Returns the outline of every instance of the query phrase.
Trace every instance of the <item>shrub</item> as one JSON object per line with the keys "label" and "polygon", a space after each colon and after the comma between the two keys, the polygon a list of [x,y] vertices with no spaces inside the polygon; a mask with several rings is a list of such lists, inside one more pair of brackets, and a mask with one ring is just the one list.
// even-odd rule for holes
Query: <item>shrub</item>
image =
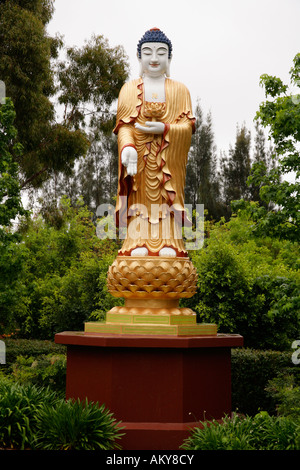
{"label": "shrub", "polygon": [[272,417],[266,412],[261,412],[253,417],[242,417],[235,414],[232,419],[226,417],[222,423],[215,421],[200,423],[201,427],[197,427],[192,430],[189,437],[183,443],[181,448],[187,450],[300,450],[300,428],[295,422],[287,418],[281,417]]}
{"label": "shrub", "polygon": [[35,443],[37,448],[45,450],[107,450],[121,448],[116,442],[121,436],[119,425],[114,419],[111,413],[105,409],[104,405],[100,406],[96,403],[75,401],[68,400],[67,402],[61,401],[57,403],[55,407],[45,406],[39,411],[37,418],[37,430]]}
{"label": "shrub", "polygon": [[80,205],[76,208],[72,207],[67,199],[63,198],[55,209],[60,215],[61,220],[59,224],[55,223],[43,213],[32,219],[22,228],[23,243],[28,252],[24,278],[22,280],[22,296],[17,309],[12,313],[15,324],[20,330],[20,336],[30,338],[45,338],[52,339],[56,332],[67,330],[82,330],[85,321],[103,316],[104,307],[108,310],[121,301],[109,295],[106,285],[106,278],[108,269],[117,253],[117,244],[112,240],[100,240],[96,234],[96,228],[93,223],[93,214]]}
{"label": "shrub", "polygon": [[13,376],[16,381],[25,385],[28,384],[33,384],[40,387],[47,387],[54,391],[64,393],[66,384],[66,355],[43,355],[36,358],[31,357],[27,358],[22,356],[19,356],[13,366]]}
{"label": "shrub", "polygon": [[0,378],[0,447],[15,449],[74,450],[108,450],[121,447],[116,442],[122,435],[120,425],[109,411],[96,403],[65,400],[58,397],[56,393],[46,388],[29,385],[20,385],[5,377]]}
{"label": "shrub", "polygon": [[209,226],[208,236],[203,249],[189,253],[198,273],[198,289],[196,295],[189,299],[182,300],[181,304],[189,307],[195,311],[199,322],[212,322],[217,324],[220,333],[238,333],[244,337],[244,343],[247,348],[277,350],[284,350],[290,347],[291,341],[297,338],[300,327],[299,264],[299,244],[286,241],[255,238],[251,230],[251,222],[241,216],[233,218],[226,224],[221,223]]}
{"label": "shrub", "polygon": [[300,377],[298,369],[294,370],[298,372],[298,374],[286,373],[282,373],[277,377],[269,381],[269,382],[266,388],[267,393],[276,401],[276,410],[279,415],[284,416],[291,418],[300,422]]}
{"label": "shrub", "polygon": [[9,374],[12,370],[13,365],[17,360],[17,356],[30,357],[35,358],[42,355],[46,355],[50,354],[54,356],[64,354],[66,353],[66,346],[54,343],[54,341],[46,340],[13,339],[8,338],[4,339],[6,350],[6,364],[1,366],[1,370],[5,371],[6,369]]}
{"label": "shrub", "polygon": [[263,410],[267,411],[271,414],[276,414],[276,398],[265,391],[269,381],[275,378],[284,371],[288,372],[296,370],[297,366],[293,365],[291,358],[291,352],[267,351],[254,350],[245,348],[231,350],[232,376],[232,409],[241,413],[252,416]]}
{"label": "shrub", "polygon": [[35,430],[35,423],[36,415],[40,407],[44,403],[48,403],[51,407],[57,399],[55,393],[47,389],[42,389],[38,388],[33,385],[23,386],[12,382],[6,378],[0,380],[0,442],[3,447],[10,448],[15,448],[19,449],[30,448],[33,438]]}
{"label": "shrub", "polygon": [[70,267],[67,273],[62,277],[56,278],[57,282],[53,287],[52,282],[54,275],[49,279],[45,277],[44,284],[41,284],[38,294],[39,298],[41,298],[42,304],[39,309],[39,329],[43,336],[49,338],[54,336],[55,332],[68,330],[77,331],[83,329],[85,321],[91,321],[100,319],[104,317],[107,311],[117,304],[119,304],[124,301],[111,296],[108,291],[106,283],[108,268],[113,261],[113,257],[103,257],[99,259],[93,255],[86,253],[80,257],[80,261]]}

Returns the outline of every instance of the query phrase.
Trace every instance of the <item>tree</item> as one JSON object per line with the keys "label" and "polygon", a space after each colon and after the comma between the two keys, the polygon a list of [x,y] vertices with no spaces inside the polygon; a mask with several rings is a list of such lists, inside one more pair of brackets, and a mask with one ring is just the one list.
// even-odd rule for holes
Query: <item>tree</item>
{"label": "tree", "polygon": [[14,126],[15,112],[11,100],[7,99],[5,104],[0,106],[0,325],[10,317],[12,305],[16,302],[20,294],[20,289],[15,288],[18,282],[22,273],[23,267],[23,262],[26,255],[26,251],[20,242],[19,234],[13,230],[13,223],[18,216],[23,216],[27,213],[23,208],[18,177],[18,164],[13,160],[13,155],[20,155],[22,150],[20,145],[16,140],[17,133]]}
{"label": "tree", "polygon": [[78,184],[78,193],[83,199],[85,205],[95,214],[97,207],[101,204],[113,204],[115,200],[117,192],[118,174],[118,155],[117,140],[114,135],[103,135],[101,141],[94,140],[92,144],[89,152],[86,158],[81,160],[76,177]]}
{"label": "tree", "polygon": [[[278,156],[278,163],[276,167],[269,170],[266,174],[262,174],[260,164],[254,164],[249,182],[260,186],[260,198],[268,205],[272,203],[276,208],[272,210],[263,209],[251,206],[252,215],[257,222],[256,229],[258,233],[295,241],[299,240],[300,232],[300,211],[299,188],[300,162],[299,153],[300,131],[300,102],[299,95],[288,93],[288,86],[284,84],[280,78],[268,75],[262,75],[260,83],[264,87],[267,100],[261,104],[255,118],[260,121],[262,125],[269,130],[269,138],[274,144],[275,151]],[[290,71],[291,83],[295,86],[296,90],[300,88],[300,53],[294,57],[293,66]],[[293,172],[295,180],[290,182],[286,177],[288,172]]]}
{"label": "tree", "polygon": [[[271,144],[268,150],[266,147],[266,138],[264,130],[261,125],[259,121],[255,121],[255,128],[254,149],[253,156],[251,160],[251,164],[256,166],[257,169],[260,168],[261,173],[262,177],[272,169],[276,167],[277,156]],[[252,183],[248,185],[249,187],[249,198],[253,201],[258,201],[260,205],[268,206],[265,201],[262,201],[260,197],[260,185],[256,185]]]}
{"label": "tree", "polygon": [[57,75],[60,85],[60,91],[58,95],[58,102],[64,107],[63,121],[66,128],[85,132],[89,142],[89,149],[85,155],[77,159],[77,164],[68,173],[60,171],[53,171],[50,179],[43,187],[43,193],[47,195],[47,199],[57,200],[65,194],[74,204],[80,196],[93,213],[100,203],[111,203],[117,191],[118,156],[116,137],[112,135],[115,119],[111,106],[117,98],[121,87],[128,76],[128,67],[123,48],[119,47],[111,48],[104,36],[94,36],[81,48],[67,48],[67,60],[59,63]]}
{"label": "tree", "polygon": [[194,207],[198,204],[203,204],[210,218],[218,219],[220,215],[218,203],[219,201],[219,184],[217,176],[216,148],[214,144],[214,138],[211,112],[204,118],[200,103],[198,102],[195,110],[196,122],[196,130],[192,137],[191,147],[188,160],[186,181],[185,202],[192,205]]}
{"label": "tree", "polygon": [[[102,37],[95,38],[81,50],[74,48],[67,49],[67,58],[65,62],[58,62],[58,52],[63,46],[63,40],[58,37],[53,38],[48,36],[46,27],[53,14],[53,0],[9,0],[0,3],[0,78],[5,82],[7,95],[12,98],[16,112],[15,125],[24,150],[22,157],[17,160],[20,166],[22,188],[39,187],[55,173],[70,174],[77,159],[87,153],[89,142],[82,122],[91,110],[82,108],[91,103],[98,108],[91,121],[96,129],[101,124],[102,128],[112,126],[112,117],[108,113],[108,107],[112,102],[127,75],[127,65],[122,47],[110,48]],[[59,90],[58,99],[67,108],[62,122],[58,120],[53,102]]]}
{"label": "tree", "polygon": [[10,241],[14,241],[17,237],[16,233],[11,232],[12,223],[18,215],[23,215],[26,213],[23,207],[21,199],[20,188],[18,178],[18,165],[13,159],[13,155],[20,155],[22,151],[20,144],[16,142],[17,133],[14,126],[15,112],[11,100],[7,98],[6,104],[0,106],[0,178],[0,241],[3,245]]}
{"label": "tree", "polygon": [[230,205],[231,201],[243,198],[248,199],[249,195],[249,190],[247,184],[247,180],[250,173],[251,162],[250,151],[251,137],[250,130],[249,132],[244,124],[241,127],[237,126],[236,135],[236,141],[234,147],[230,146],[229,152],[229,156],[224,155],[221,161],[221,175],[223,199],[227,209],[227,217],[229,217],[231,212],[230,209]]}
{"label": "tree", "polygon": [[50,38],[46,32],[46,25],[50,21],[53,11],[53,2],[49,0],[19,1],[0,2],[0,75],[6,86],[6,93],[13,101],[16,113],[15,126],[18,132],[18,138],[23,147],[23,155],[17,159],[22,177],[22,186],[37,185],[47,177],[47,172],[52,168],[58,168],[62,169],[67,165],[72,165],[76,156],[86,151],[87,142],[82,134],[67,132],[64,128],[55,122],[54,107],[49,98],[55,94],[53,71],[51,67],[51,60],[57,56],[58,50],[62,43],[58,38]]}
{"label": "tree", "polygon": [[77,164],[70,175],[54,173],[52,178],[43,185],[42,198],[44,205],[51,201],[51,206],[63,196],[66,196],[70,200],[72,205],[76,206],[78,199],[82,198],[84,204],[95,214],[97,207],[101,204],[114,204],[117,192],[118,172],[118,157],[117,140],[113,134],[107,135],[101,132],[102,138],[96,139],[91,136],[89,137],[91,144],[88,152],[86,156],[79,159]]}
{"label": "tree", "polygon": [[64,123],[69,127],[77,128],[87,127],[93,131],[93,136],[97,137],[97,132],[102,131],[110,132],[113,127],[113,118],[110,107],[118,97],[120,89],[128,77],[128,59],[121,46],[111,48],[107,40],[102,36],[93,35],[82,48],[72,47],[66,49],[66,60],[59,62],[57,66],[57,72],[59,84],[58,102],[64,106]]}

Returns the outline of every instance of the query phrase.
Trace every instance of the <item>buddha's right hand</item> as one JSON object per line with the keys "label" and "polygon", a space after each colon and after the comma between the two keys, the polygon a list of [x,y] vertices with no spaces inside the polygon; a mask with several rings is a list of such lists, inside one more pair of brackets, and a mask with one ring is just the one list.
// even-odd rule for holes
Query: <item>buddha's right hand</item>
{"label": "buddha's right hand", "polygon": [[135,148],[131,146],[127,146],[122,150],[121,157],[121,161],[123,165],[127,168],[127,173],[132,176],[136,174],[137,172],[137,164],[138,156],[137,152]]}

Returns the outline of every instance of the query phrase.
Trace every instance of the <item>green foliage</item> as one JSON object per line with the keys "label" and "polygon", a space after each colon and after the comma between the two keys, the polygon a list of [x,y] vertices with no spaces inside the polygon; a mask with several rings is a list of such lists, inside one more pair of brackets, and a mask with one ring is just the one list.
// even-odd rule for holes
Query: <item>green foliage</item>
{"label": "green foliage", "polygon": [[116,441],[122,434],[119,427],[113,416],[104,406],[100,406],[96,403],[75,401],[69,400],[66,402],[62,401],[58,402],[55,407],[45,405],[40,411],[37,418],[36,448],[46,450],[108,450],[121,448]]}
{"label": "green foliage", "polygon": [[278,403],[278,397],[266,391],[269,386],[269,382],[272,381],[282,374],[289,375],[295,375],[298,367],[291,362],[292,350],[283,352],[268,350],[264,351],[245,348],[240,348],[231,350],[232,380],[232,409],[237,412],[252,416],[262,410],[264,410],[273,415],[276,414],[276,407]]}
{"label": "green foliage", "polygon": [[0,333],[4,320],[11,317],[11,310],[22,292],[22,286],[20,282],[23,271],[23,266],[26,259],[26,250],[20,242],[20,235],[14,231],[13,223],[18,216],[22,216],[26,214],[21,201],[20,188],[18,179],[19,165],[13,160],[13,155],[21,156],[21,147],[16,141],[17,133],[14,126],[15,114],[14,108],[10,99],[6,99],[6,103],[0,106],[0,216]]}
{"label": "green foliage", "polygon": [[15,324],[20,330],[19,335],[34,338],[47,338],[52,339],[55,333],[66,329],[77,330],[82,330],[84,321],[91,319],[101,319],[108,309],[120,301],[113,298],[108,292],[106,285],[106,277],[108,268],[116,254],[117,246],[113,240],[100,240],[96,235],[96,228],[92,221],[92,214],[83,206],[72,208],[68,200],[63,199],[58,207],[54,210],[45,207],[36,219],[32,219],[21,228],[24,245],[29,254],[25,267],[25,276],[22,280],[23,288],[23,293],[14,309],[13,314]]}
{"label": "green foliage", "polygon": [[[95,139],[100,128],[106,132],[111,131],[113,124],[113,118],[110,107],[128,75],[128,62],[122,47],[111,48],[102,36],[92,38],[82,50],[75,48],[68,48],[66,52],[67,58],[65,62],[58,61],[59,50],[64,46],[61,37],[50,37],[46,29],[54,11],[53,0],[22,1],[24,0],[0,2],[0,77],[5,83],[7,96],[12,98],[16,111],[16,126],[24,151],[22,159],[18,158],[21,171],[22,188],[37,188],[53,177],[53,173],[62,173],[68,176],[72,172],[76,160],[86,155],[91,141]],[[65,105],[65,114],[61,123],[57,121],[54,106],[51,100],[56,94],[60,104]],[[92,125],[93,131],[88,139],[85,131],[84,124]],[[87,117],[91,118],[86,124]]]}
{"label": "green foliage", "polygon": [[38,387],[45,387],[56,392],[60,392],[64,394],[66,385],[66,355],[55,355],[50,354],[48,355],[38,356],[38,358],[19,356],[13,366],[12,377],[20,384],[28,385],[32,384]]}
{"label": "green foliage", "polygon": [[117,137],[112,133],[107,134],[102,131],[98,133],[97,138],[91,136],[91,144],[88,153],[83,157],[79,158],[77,164],[70,174],[55,174],[55,178],[45,183],[42,189],[43,193],[43,197],[47,200],[54,199],[58,199],[63,196],[68,197],[74,207],[80,197],[91,212],[96,213],[97,209],[100,205],[109,203],[115,206],[115,200],[117,192],[118,180],[118,156]]}
{"label": "green foliage", "polygon": [[267,393],[276,401],[277,407],[277,412],[279,415],[288,417],[292,419],[300,421],[300,379],[299,372],[296,367],[293,374],[291,371],[282,372],[276,377],[270,380],[266,388]]}
{"label": "green foliage", "polygon": [[[268,172],[262,172],[261,164],[253,164],[252,173],[249,179],[249,183],[260,187],[260,196],[266,205],[276,205],[275,209],[263,210],[252,207],[253,216],[257,222],[255,230],[260,235],[267,235],[295,241],[299,240],[300,217],[299,182],[300,168],[299,164],[300,118],[300,104],[299,95],[288,93],[288,87],[278,78],[267,75],[263,75],[260,82],[265,88],[266,97],[271,97],[271,100],[267,100],[260,105],[256,118],[263,126],[269,128],[269,137],[274,143],[276,153],[279,157],[277,167],[272,169]],[[300,84],[300,53],[294,57],[294,64],[290,72],[292,84],[299,88]],[[289,182],[285,176],[290,172],[294,172],[295,182]]]}
{"label": "green foliage", "polygon": [[19,139],[24,148],[24,157],[19,161],[26,178],[32,177],[32,173],[38,173],[42,168],[37,153],[43,142],[42,149],[46,144],[48,135],[54,115],[53,106],[49,98],[54,92],[53,74],[50,65],[51,56],[56,54],[60,42],[46,35],[45,26],[52,16],[52,2],[40,0],[32,2],[1,2],[0,9],[1,22],[0,31],[0,78],[5,82],[7,95],[12,98],[16,111],[16,127],[18,131]]}
{"label": "green foliage", "polygon": [[24,293],[23,275],[25,275],[24,268],[27,258],[27,251],[24,246],[24,245],[12,242],[10,242],[5,245],[0,245],[0,325],[0,334],[6,333],[10,333],[15,329],[14,314],[15,309],[17,309],[20,303],[20,299]]}
{"label": "green foliage", "polygon": [[[99,129],[99,125],[104,124],[101,130],[106,130],[107,122],[111,117],[109,107],[114,100],[118,98],[119,92],[122,86],[128,77],[128,67],[127,63],[128,59],[125,55],[124,50],[121,46],[111,48],[107,40],[102,36],[94,36],[80,49],[73,47],[67,49],[67,60],[58,64],[58,77],[60,84],[58,101],[65,106],[65,111],[64,120],[76,128],[87,125],[93,128]],[[89,115],[89,122],[85,121]],[[90,106],[88,110],[85,107]]]}
{"label": "green foliage", "polygon": [[226,417],[221,424],[217,421],[207,422],[201,422],[200,426],[192,430],[190,435],[182,444],[181,449],[190,450],[300,450],[300,427],[293,421],[283,417],[272,417],[266,412],[261,412],[253,417],[241,417],[235,414],[232,419]]}
{"label": "green foliage", "polygon": [[31,385],[21,385],[6,378],[0,378],[0,447],[19,449],[66,450],[108,450],[120,447],[116,442],[121,436],[120,423],[115,420],[112,414],[105,407],[88,401],[83,402],[70,400],[66,401],[58,397],[56,393],[51,391],[47,388],[42,388]]}
{"label": "green foliage", "polygon": [[197,312],[199,322],[216,322],[220,333],[238,333],[244,336],[245,346],[251,348],[282,350],[290,347],[291,341],[297,338],[300,324],[299,311],[300,300],[299,291],[299,245],[288,241],[254,237],[252,232],[253,222],[242,213],[238,217],[234,217],[227,223],[223,223],[207,226],[207,237],[204,248],[190,253],[192,260],[198,271],[198,290],[195,296],[182,302]]}
{"label": "green foliage", "polygon": [[57,64],[57,77],[59,82],[58,95],[58,101],[64,108],[63,124],[67,130],[74,129],[76,133],[86,132],[90,144],[88,151],[81,156],[77,154],[77,165],[72,168],[65,160],[70,152],[63,149],[60,153],[60,144],[52,155],[56,155],[54,172],[43,186],[43,192],[47,198],[51,197],[57,199],[62,196],[67,196],[75,206],[77,198],[81,197],[88,208],[94,212],[101,203],[112,203],[112,198],[117,195],[118,159],[117,138],[112,132],[115,122],[115,117],[111,109],[112,103],[117,99],[121,87],[128,77],[128,59],[125,55],[123,48],[119,46],[112,48],[103,36],[93,36],[82,48],[71,47],[66,50],[66,60]]}
{"label": "green foliage", "polygon": [[241,128],[237,128],[236,137],[236,141],[234,147],[231,147],[229,151],[229,156],[222,159],[221,162],[221,175],[223,190],[223,194],[224,202],[230,210],[230,202],[235,199],[245,198],[249,197],[249,192],[247,184],[247,179],[250,173],[250,133],[246,128],[244,124]]}
{"label": "green foliage", "polygon": [[0,379],[0,442],[2,447],[21,449],[30,448],[34,435],[34,425],[38,411],[43,404],[47,403],[51,408],[57,400],[55,393],[45,389],[40,389],[32,385],[24,386],[12,382],[7,379]]}
{"label": "green foliage", "polygon": [[0,162],[0,240],[1,246],[8,241],[14,241],[18,236],[7,229],[11,227],[13,219],[19,215],[23,215],[26,213],[22,205],[18,176],[19,166],[13,159],[13,154],[20,156],[22,149],[19,143],[16,142],[17,132],[14,123],[16,115],[11,99],[6,99],[6,103],[0,106],[0,153],[1,157]]}
{"label": "green foliage", "polygon": [[5,342],[6,354],[6,364],[2,366],[3,370],[9,369],[7,370],[11,374],[13,365],[17,360],[18,356],[23,356],[27,358],[32,356],[35,360],[39,356],[47,355],[58,356],[66,353],[66,346],[54,343],[53,339],[52,337],[52,341],[45,340],[21,339],[3,338],[5,339],[1,339]]}
{"label": "green foliage", "polygon": [[220,187],[216,170],[217,166],[216,147],[214,143],[213,127],[212,122],[212,117],[210,113],[205,118],[199,102],[198,101],[195,111],[196,122],[195,127],[195,132],[192,137],[191,146],[188,161],[186,174],[185,203],[191,204],[195,210],[196,204],[204,204],[208,217],[215,219],[219,219],[221,214],[220,201]]}

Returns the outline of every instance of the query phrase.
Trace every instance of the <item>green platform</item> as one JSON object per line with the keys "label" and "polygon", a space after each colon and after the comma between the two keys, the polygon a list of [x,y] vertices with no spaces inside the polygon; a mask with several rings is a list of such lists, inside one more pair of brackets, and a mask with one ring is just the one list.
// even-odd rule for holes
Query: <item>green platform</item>
{"label": "green platform", "polygon": [[121,314],[107,313],[107,322],[85,322],[85,333],[111,334],[156,335],[190,336],[193,335],[217,335],[217,325],[204,323],[196,324],[196,315],[165,315],[155,314],[151,315]]}

